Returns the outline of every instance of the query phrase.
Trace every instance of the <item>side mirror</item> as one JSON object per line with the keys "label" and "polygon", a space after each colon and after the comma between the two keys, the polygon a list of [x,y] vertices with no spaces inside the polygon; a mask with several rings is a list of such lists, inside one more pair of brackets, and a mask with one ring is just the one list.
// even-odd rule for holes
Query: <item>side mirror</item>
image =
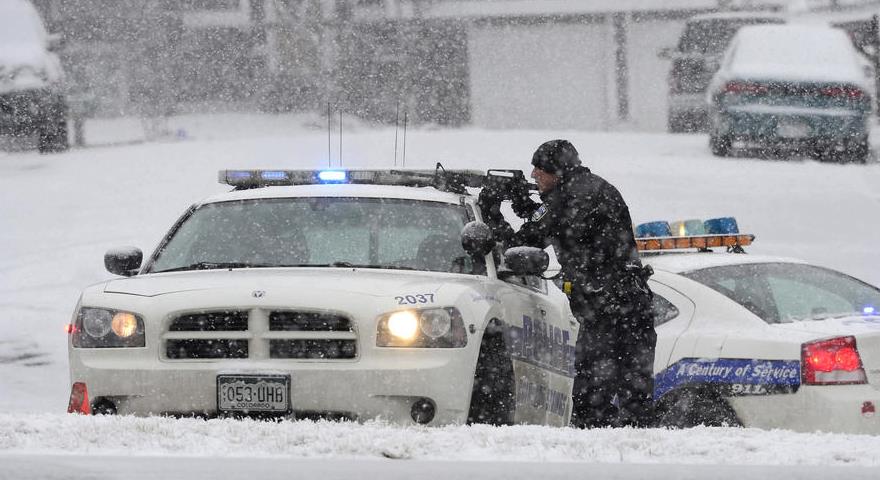
{"label": "side mirror", "polygon": [[143,254],[141,250],[135,247],[119,247],[106,251],[104,258],[105,268],[111,273],[118,275],[129,277],[135,275],[140,267],[143,259]]}
{"label": "side mirror", "polygon": [[540,275],[549,267],[549,255],[544,250],[533,247],[513,247],[505,251],[504,256],[505,264],[510,271],[517,275]]}
{"label": "side mirror", "polygon": [[665,47],[660,49],[657,53],[657,57],[664,60],[670,60],[673,58],[674,54],[674,48],[670,47]]}
{"label": "side mirror", "polygon": [[64,37],[60,34],[54,33],[48,35],[48,50],[54,52],[58,51],[64,48],[66,44]]}

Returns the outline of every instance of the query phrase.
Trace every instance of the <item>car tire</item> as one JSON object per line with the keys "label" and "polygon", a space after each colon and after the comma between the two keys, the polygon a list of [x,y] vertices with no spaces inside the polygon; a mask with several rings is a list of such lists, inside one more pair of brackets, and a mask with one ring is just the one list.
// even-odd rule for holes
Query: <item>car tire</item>
{"label": "car tire", "polygon": [[65,151],[69,149],[69,140],[66,109],[64,106],[59,106],[42,121],[38,127],[38,151],[41,153],[55,153]]}
{"label": "car tire", "polygon": [[730,156],[732,147],[732,141],[730,137],[726,135],[722,135],[710,134],[710,148],[713,155],[721,157],[726,157]]}
{"label": "car tire", "polygon": [[870,147],[867,138],[859,141],[848,144],[846,149],[843,153],[843,162],[850,163],[867,164],[870,154]]}
{"label": "car tire", "polygon": [[685,133],[685,126],[681,119],[681,115],[674,115],[670,114],[668,117],[667,129],[668,133],[676,134],[679,133]]}
{"label": "car tire", "polygon": [[707,426],[718,427],[722,426],[735,427],[741,427],[742,425],[735,412],[728,402],[719,394],[708,389],[687,388],[668,394],[658,403],[656,413],[657,425],[661,427],[674,428],[690,428],[698,426]]}
{"label": "car tire", "polygon": [[515,402],[515,382],[512,362],[505,347],[503,331],[503,327],[496,323],[490,323],[485,332],[482,341],[476,367],[467,422],[469,424],[512,425],[514,420]]}

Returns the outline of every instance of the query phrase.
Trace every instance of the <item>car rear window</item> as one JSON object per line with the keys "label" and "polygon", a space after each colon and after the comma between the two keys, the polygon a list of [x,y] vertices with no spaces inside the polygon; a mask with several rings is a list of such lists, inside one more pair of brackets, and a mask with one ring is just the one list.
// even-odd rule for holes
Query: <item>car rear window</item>
{"label": "car rear window", "polygon": [[880,292],[877,288],[842,273],[810,265],[780,262],[722,266],[703,269],[683,274],[687,277],[711,288],[728,297],[768,323],[784,323],[813,320],[864,313],[880,307]]}
{"label": "car rear window", "polygon": [[679,42],[679,50],[684,53],[699,54],[720,54],[725,49],[736,32],[742,27],[747,25],[770,24],[782,23],[782,19],[764,18],[740,19],[715,19],[692,22],[688,23]]}
{"label": "car rear window", "polygon": [[851,66],[855,62],[854,49],[850,40],[842,30],[829,28],[814,28],[786,26],[784,27],[758,27],[744,30],[739,38],[733,60],[733,64],[768,65],[777,67],[781,65],[790,66],[811,66],[820,65],[828,67],[839,65]]}

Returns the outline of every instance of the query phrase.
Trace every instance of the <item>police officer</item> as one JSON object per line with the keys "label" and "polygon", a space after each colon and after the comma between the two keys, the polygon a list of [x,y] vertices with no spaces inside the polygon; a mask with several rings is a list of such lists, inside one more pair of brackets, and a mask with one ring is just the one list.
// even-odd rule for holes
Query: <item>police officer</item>
{"label": "police officer", "polygon": [[[628,207],[616,188],[581,164],[577,150],[567,140],[551,140],[541,145],[534,153],[532,177],[537,184],[542,203],[531,201],[526,185],[518,185],[513,192],[501,192],[498,187],[485,187],[480,195],[479,203],[484,218],[506,247],[523,245],[544,248],[552,244],[562,269],[561,274],[572,311],[581,324],[576,346],[572,425],[581,428],[612,426],[649,426],[653,419],[653,366],[656,337],[653,326],[652,294],[646,282],[651,267],[643,267],[638,256]],[[515,233],[500,214],[499,206],[503,198],[512,198],[515,214],[528,220]]]}

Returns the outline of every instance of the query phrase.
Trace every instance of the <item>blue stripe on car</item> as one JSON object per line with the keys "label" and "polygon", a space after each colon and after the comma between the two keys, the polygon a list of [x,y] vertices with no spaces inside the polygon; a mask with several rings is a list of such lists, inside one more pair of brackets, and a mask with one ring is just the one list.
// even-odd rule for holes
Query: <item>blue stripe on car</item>
{"label": "blue stripe on car", "polygon": [[727,395],[757,395],[777,393],[792,393],[800,387],[801,371],[799,361],[785,360],[737,359],[709,359],[687,358],[679,361],[655,375],[654,386],[654,400],[658,399],[674,389],[689,385],[710,385],[723,387]]}

